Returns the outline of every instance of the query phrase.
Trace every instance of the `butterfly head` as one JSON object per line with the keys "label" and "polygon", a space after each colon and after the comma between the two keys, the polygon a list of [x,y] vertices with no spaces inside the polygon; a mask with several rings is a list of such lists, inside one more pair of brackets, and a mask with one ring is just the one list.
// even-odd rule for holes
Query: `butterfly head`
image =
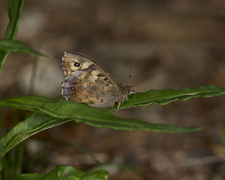
{"label": "butterfly head", "polygon": [[136,94],[136,92],[133,87],[132,85],[130,86],[125,86],[123,90],[123,93],[127,95],[134,94]]}

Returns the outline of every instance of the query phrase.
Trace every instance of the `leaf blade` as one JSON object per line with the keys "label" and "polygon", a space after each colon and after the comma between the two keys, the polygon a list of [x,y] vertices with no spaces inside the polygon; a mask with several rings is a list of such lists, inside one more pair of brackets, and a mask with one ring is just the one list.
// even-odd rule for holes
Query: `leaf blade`
{"label": "leaf blade", "polygon": [[31,136],[39,132],[50,128],[66,122],[73,121],[71,120],[64,120],[56,118],[43,114],[37,113],[33,113],[24,121],[19,122],[16,126],[15,126],[5,135],[1,138],[1,141],[3,145],[4,149],[4,155],[10,150],[21,142],[25,140]]}
{"label": "leaf blade", "polygon": [[[166,105],[170,103],[178,100],[180,101],[184,101],[188,100],[192,98],[201,97],[205,98],[221,96],[221,95],[225,95],[225,89],[214,85],[210,85],[212,86],[200,86],[197,88],[192,88],[186,87],[180,90],[165,89],[163,90],[155,90],[153,89],[143,93],[139,93],[129,96],[129,101],[125,101],[124,103],[120,105],[121,109],[133,107],[142,106],[147,106],[153,103],[157,104],[158,105]],[[116,110],[116,107],[115,107],[110,110]]]}
{"label": "leaf blade", "polygon": [[29,173],[27,174],[23,174],[18,177],[17,180],[23,180],[32,179],[39,180],[37,179],[48,180],[52,179],[57,180],[70,180],[74,179],[79,180],[107,180],[109,176],[109,174],[107,171],[103,170],[96,171],[90,174],[87,174],[82,171],[70,166],[58,166],[46,174],[33,174]]}
{"label": "leaf blade", "polygon": [[18,52],[22,53],[31,54],[38,56],[40,56],[49,57],[33,49],[29,46],[19,41],[15,41],[2,39],[1,41],[0,39],[0,49],[5,51],[6,52]]}
{"label": "leaf blade", "polygon": [[99,109],[90,107],[84,104],[80,104],[75,102],[67,101],[63,99],[55,100],[51,100],[47,98],[35,96],[27,96],[23,97],[17,97],[5,100],[0,100],[0,106],[8,106],[23,109],[46,114],[55,118],[64,119],[72,119],[79,123],[84,123],[95,127],[106,128],[111,128],[119,130],[127,130],[131,131],[136,130],[149,130],[157,132],[172,132],[176,133],[185,132],[190,132],[199,130],[199,128],[192,128],[178,127],[170,125],[149,123],[137,119],[129,118],[121,118],[114,115],[109,112]]}

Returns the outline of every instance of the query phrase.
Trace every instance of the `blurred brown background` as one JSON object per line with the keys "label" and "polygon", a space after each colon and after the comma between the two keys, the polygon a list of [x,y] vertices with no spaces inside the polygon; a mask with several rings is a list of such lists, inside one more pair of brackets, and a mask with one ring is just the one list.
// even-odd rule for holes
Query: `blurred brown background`
{"label": "blurred brown background", "polygon": [[[63,79],[63,73],[60,63],[63,52],[71,50],[83,53],[92,58],[123,84],[125,85],[132,59],[135,59],[130,81],[137,92],[144,92],[150,89],[155,89],[159,90],[167,88],[179,90],[187,86],[193,88],[203,85],[215,85],[225,88],[225,0],[208,0],[204,1],[188,0],[100,0],[96,1],[88,0],[30,0],[25,2],[19,26],[19,32],[16,39],[29,45],[40,52],[53,56],[51,60],[43,58],[38,58],[37,75],[34,81],[34,95],[39,95],[55,99],[60,97],[60,86]],[[225,123],[225,96],[206,99],[200,98],[193,99],[183,102],[174,102],[165,106],[152,105],[124,110],[117,113],[118,116],[138,118],[149,122],[169,124],[190,127],[203,127],[202,131],[194,133],[168,134],[141,131],[131,132],[95,128],[82,124],[69,123],[40,133],[34,137],[59,139],[79,145],[87,149],[104,162],[126,163],[136,168],[136,172],[118,169],[114,167],[104,167],[111,173],[110,180],[140,180],[144,179],[157,180],[165,179],[170,180],[178,179],[183,180],[225,180],[224,147],[223,141],[225,135],[223,135]],[[58,165],[70,165],[81,170],[86,171],[96,165],[92,160],[71,147],[54,144],[32,139],[27,139],[26,144],[28,150],[23,172],[46,172]],[[0,90],[2,98],[28,95],[34,57],[29,55],[15,53],[9,55],[0,78]],[[0,2],[0,37],[3,37],[8,21],[6,6],[8,1],[4,0]]]}

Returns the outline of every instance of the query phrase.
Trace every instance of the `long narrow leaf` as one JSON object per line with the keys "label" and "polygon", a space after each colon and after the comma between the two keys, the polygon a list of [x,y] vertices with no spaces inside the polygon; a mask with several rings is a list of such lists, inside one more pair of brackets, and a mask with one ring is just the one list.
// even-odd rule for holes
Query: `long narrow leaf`
{"label": "long narrow leaf", "polygon": [[3,50],[7,52],[15,52],[26,53],[35,55],[40,56],[42,56],[49,57],[45,55],[40,53],[33,49],[29,46],[19,41],[6,40],[2,39],[4,40],[0,40],[0,50]]}
{"label": "long narrow leaf", "polygon": [[[132,107],[141,106],[147,106],[153,103],[157,104],[158,105],[165,105],[177,100],[181,101],[185,101],[191,98],[201,97],[205,98],[209,98],[209,97],[225,95],[225,89],[223,88],[218,87],[214,85],[210,85],[212,86],[200,86],[197,88],[191,89],[193,88],[186,87],[180,90],[165,89],[163,90],[150,90],[144,93],[139,93],[129,96],[129,101],[124,101],[126,102],[120,105],[120,109],[128,108]],[[114,110],[116,109],[116,105],[113,109]]]}
{"label": "long narrow leaf", "polygon": [[[199,130],[199,128],[191,128],[179,127],[168,125],[148,123],[137,119],[127,118],[120,118],[106,111],[99,109],[90,107],[84,104],[80,104],[75,102],[68,102],[63,99],[55,100],[51,100],[47,98],[34,96],[28,96],[24,97],[17,97],[5,100],[0,100],[0,106],[7,106],[38,112],[33,114],[26,120],[17,125],[7,134],[3,138],[4,146],[3,150],[7,151],[22,141],[34,134],[44,130],[72,120],[79,122],[85,123],[94,127],[111,128],[123,130],[148,130],[158,132],[189,132]],[[130,107],[146,105],[153,103],[164,105],[177,100],[183,101],[200,96],[205,97],[219,96],[225,94],[225,89],[214,86],[210,86],[206,87],[202,86],[195,89],[185,88],[179,91],[175,91],[170,89],[163,90],[161,91],[151,90],[145,93],[139,93],[132,96],[123,106],[127,108]]]}
{"label": "long narrow leaf", "polygon": [[34,96],[28,96],[24,97],[17,97],[5,100],[0,100],[0,106],[8,106],[27,110],[44,113],[51,116],[55,118],[64,119],[66,122],[68,119],[72,119],[79,123],[81,122],[95,127],[108,128],[112,128],[122,130],[146,130],[158,132],[172,132],[176,133],[183,132],[189,132],[199,130],[199,128],[191,128],[179,127],[168,125],[148,123],[137,119],[127,118],[121,118],[114,115],[109,112],[99,109],[90,107],[84,104],[80,104],[75,102],[69,102],[63,99],[57,100],[51,100],[47,98]]}
{"label": "long narrow leaf", "polygon": [[57,180],[107,180],[109,176],[109,173],[103,170],[96,171],[90,174],[87,174],[82,171],[70,166],[59,166],[55,168],[48,173],[44,175],[44,174],[23,174],[18,177],[17,180],[26,180],[30,179],[35,180]]}

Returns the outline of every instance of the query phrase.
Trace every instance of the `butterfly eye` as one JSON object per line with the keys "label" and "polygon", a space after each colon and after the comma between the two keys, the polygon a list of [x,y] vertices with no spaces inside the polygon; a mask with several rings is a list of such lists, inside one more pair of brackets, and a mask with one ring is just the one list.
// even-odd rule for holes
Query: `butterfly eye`
{"label": "butterfly eye", "polygon": [[80,65],[80,63],[76,62],[75,61],[74,66],[79,67]]}

